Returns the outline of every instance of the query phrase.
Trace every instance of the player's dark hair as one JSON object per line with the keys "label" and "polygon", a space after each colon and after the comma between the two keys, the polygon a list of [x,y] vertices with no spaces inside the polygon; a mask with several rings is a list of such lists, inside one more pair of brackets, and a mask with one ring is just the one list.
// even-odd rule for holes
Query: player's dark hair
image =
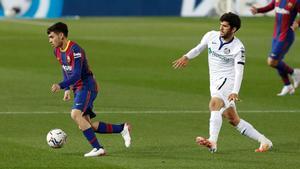
{"label": "player's dark hair", "polygon": [[241,21],[239,16],[231,12],[227,12],[229,13],[225,13],[220,17],[220,21],[222,22],[224,21],[228,22],[231,27],[231,28],[235,27],[237,32],[241,26]]}
{"label": "player's dark hair", "polygon": [[66,24],[61,22],[58,22],[54,24],[47,29],[47,33],[48,35],[52,32],[59,33],[63,33],[65,37],[68,37],[68,28]]}

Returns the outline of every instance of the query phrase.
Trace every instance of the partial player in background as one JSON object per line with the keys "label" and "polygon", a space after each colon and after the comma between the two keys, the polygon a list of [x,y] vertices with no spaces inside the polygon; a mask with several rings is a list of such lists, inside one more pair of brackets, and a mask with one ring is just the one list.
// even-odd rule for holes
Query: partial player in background
{"label": "partial player in background", "polygon": [[196,137],[196,142],[200,145],[207,146],[212,153],[217,151],[217,143],[218,137],[222,124],[222,115],[229,120],[229,123],[233,125],[241,134],[259,142],[260,146],[255,152],[264,152],[269,150],[272,146],[272,142],[259,132],[249,123],[239,117],[236,110],[235,101],[239,100],[238,94],[242,83],[245,60],[245,50],[243,44],[238,38],[234,36],[236,31],[240,28],[241,22],[239,16],[230,12],[222,15],[220,19],[220,31],[211,31],[206,33],[199,44],[194,48],[189,51],[189,52],[173,62],[174,69],[186,67],[189,61],[189,60],[194,58],[200,54],[205,48],[208,48],[209,73],[210,75],[210,87],[211,99],[209,103],[209,106],[211,113],[209,124],[209,133],[210,137],[207,139],[201,136]]}
{"label": "partial player in background", "polygon": [[51,90],[53,92],[57,92],[63,89],[65,90],[63,100],[66,101],[70,100],[70,89],[72,89],[74,93],[74,103],[71,112],[71,116],[93,148],[90,152],[83,155],[86,157],[91,157],[104,155],[105,151],[102,145],[98,141],[97,137],[95,136],[95,132],[100,133],[121,133],[122,136],[125,142],[125,146],[129,147],[131,142],[130,131],[130,127],[128,123],[118,124],[111,124],[103,122],[92,122],[91,119],[97,115],[93,112],[93,103],[98,93],[98,86],[92,71],[90,70],[85,52],[79,45],[72,41],[68,40],[68,29],[67,25],[59,21],[47,29],[48,38],[50,43],[54,49],[54,54],[62,67],[63,81],[57,84],[53,84]]}
{"label": "partial player in background", "polygon": [[[265,13],[270,11],[274,9],[275,11],[275,20],[271,52],[269,56],[267,61],[268,65],[276,69],[281,77],[284,84],[284,86],[281,91],[281,92],[276,95],[280,96],[284,96],[288,94],[294,94],[295,90],[299,85],[300,81],[300,69],[295,69],[291,67],[283,61],[287,52],[294,41],[295,36],[294,33],[299,26],[300,20],[295,21],[296,16],[300,10],[300,0],[272,0],[268,5],[260,8],[257,8],[253,6],[250,9],[253,15],[260,13]],[[289,74],[292,78],[294,84],[292,85],[289,78]]]}

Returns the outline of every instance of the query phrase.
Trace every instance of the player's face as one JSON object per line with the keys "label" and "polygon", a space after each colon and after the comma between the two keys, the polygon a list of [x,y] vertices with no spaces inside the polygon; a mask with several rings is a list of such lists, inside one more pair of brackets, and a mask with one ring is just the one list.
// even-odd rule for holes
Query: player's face
{"label": "player's face", "polygon": [[231,39],[233,37],[235,29],[231,28],[231,27],[227,21],[224,21],[220,23],[220,36],[224,39]]}
{"label": "player's face", "polygon": [[49,42],[52,46],[52,47],[56,48],[58,47],[62,47],[63,43],[63,34],[61,33],[50,32],[50,34],[48,36]]}

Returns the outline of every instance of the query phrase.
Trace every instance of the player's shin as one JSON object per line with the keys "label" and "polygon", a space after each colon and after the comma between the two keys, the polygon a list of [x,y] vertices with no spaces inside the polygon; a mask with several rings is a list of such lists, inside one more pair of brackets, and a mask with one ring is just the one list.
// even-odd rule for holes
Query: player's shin
{"label": "player's shin", "polygon": [[211,111],[211,114],[209,124],[209,136],[210,134],[209,140],[215,142],[213,143],[217,143],[218,137],[222,124],[222,111],[223,113],[222,109],[219,111]]}
{"label": "player's shin", "polygon": [[112,124],[103,122],[99,121],[101,122],[96,122],[93,124],[95,132],[104,134],[117,133],[121,133],[123,131],[124,125],[125,124]]}
{"label": "player's shin", "polygon": [[260,142],[260,140],[259,140],[263,135],[259,132],[249,123],[242,119],[241,118],[239,123],[236,127],[236,128],[241,134],[246,136],[252,139]]}
{"label": "player's shin", "polygon": [[86,138],[92,146],[92,147],[97,149],[97,150],[101,148],[103,148],[99,143],[97,138],[96,137],[94,132],[92,128],[91,127],[83,131],[83,133]]}

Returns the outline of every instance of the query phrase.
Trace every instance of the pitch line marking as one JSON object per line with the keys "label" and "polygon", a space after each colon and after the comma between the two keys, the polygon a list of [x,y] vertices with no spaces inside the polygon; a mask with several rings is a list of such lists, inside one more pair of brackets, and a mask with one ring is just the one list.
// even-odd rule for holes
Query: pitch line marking
{"label": "pitch line marking", "polygon": [[[128,111],[130,110],[120,111],[110,110],[104,111],[96,111],[97,114],[207,114],[210,112],[207,110],[198,110],[200,111],[185,110],[179,111],[181,110],[170,110],[162,111],[158,110],[148,111]],[[300,110],[240,110],[239,113],[300,113]],[[69,114],[69,112],[46,112],[40,111],[42,112],[0,112],[0,114]]]}
{"label": "pitch line marking", "polygon": [[51,24],[51,22],[43,21],[32,20],[26,19],[25,20],[21,19],[7,18],[3,19],[1,19],[1,21],[13,23],[22,24],[30,25],[39,26],[50,26]]}

